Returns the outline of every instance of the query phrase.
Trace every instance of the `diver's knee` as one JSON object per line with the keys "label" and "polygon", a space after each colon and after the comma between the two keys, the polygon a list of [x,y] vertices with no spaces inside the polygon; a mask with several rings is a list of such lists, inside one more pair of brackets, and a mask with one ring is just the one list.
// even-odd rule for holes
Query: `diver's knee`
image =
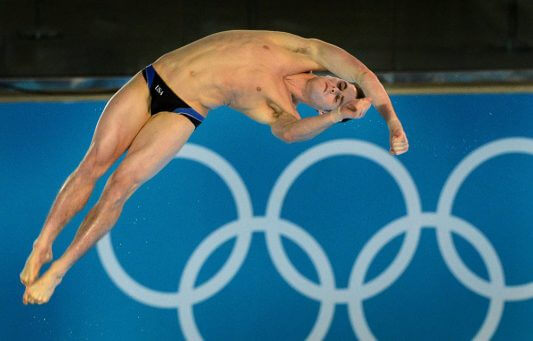
{"label": "diver's knee", "polygon": [[113,205],[120,205],[124,204],[137,188],[141,185],[141,181],[136,178],[133,173],[119,169],[113,173],[108,180],[105,187],[103,197],[106,203]]}
{"label": "diver's knee", "polygon": [[79,175],[91,180],[97,181],[109,168],[115,160],[113,154],[105,151],[100,147],[92,145],[89,150],[87,154],[80,164],[76,171]]}

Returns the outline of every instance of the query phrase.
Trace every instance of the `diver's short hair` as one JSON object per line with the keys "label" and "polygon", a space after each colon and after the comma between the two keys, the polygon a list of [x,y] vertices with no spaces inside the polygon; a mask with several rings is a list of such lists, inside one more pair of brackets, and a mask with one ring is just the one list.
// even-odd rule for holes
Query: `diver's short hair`
{"label": "diver's short hair", "polygon": [[354,85],[357,91],[356,99],[358,99],[365,98],[366,96],[364,92],[360,86],[354,82],[349,82]]}

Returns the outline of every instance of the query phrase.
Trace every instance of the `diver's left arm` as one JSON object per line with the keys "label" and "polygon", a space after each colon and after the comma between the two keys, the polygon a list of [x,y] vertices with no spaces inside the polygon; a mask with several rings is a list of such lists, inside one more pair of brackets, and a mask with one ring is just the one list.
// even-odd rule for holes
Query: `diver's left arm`
{"label": "diver's left arm", "polygon": [[371,98],[374,106],[383,118],[387,124],[390,132],[390,152],[397,155],[406,152],[409,146],[402,124],[396,114],[389,97],[383,86],[376,75],[355,57],[350,54],[343,49],[336,46],[317,39],[309,39],[311,46],[310,50],[310,55],[318,64],[338,77],[357,84],[362,88],[366,96]]}

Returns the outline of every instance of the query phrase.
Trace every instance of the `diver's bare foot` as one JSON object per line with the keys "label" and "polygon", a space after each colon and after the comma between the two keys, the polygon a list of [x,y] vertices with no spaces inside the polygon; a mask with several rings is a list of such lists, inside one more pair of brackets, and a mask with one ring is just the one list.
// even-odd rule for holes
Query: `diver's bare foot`
{"label": "diver's bare foot", "polygon": [[52,266],[36,281],[31,286],[27,287],[23,296],[23,304],[40,304],[47,303],[52,295],[56,287],[62,280],[63,274],[58,272],[54,270]]}
{"label": "diver's bare foot", "polygon": [[27,286],[31,285],[36,279],[42,266],[43,265],[51,261],[53,257],[51,247],[42,248],[35,244],[31,253],[26,261],[25,265],[20,275],[20,279],[23,284]]}

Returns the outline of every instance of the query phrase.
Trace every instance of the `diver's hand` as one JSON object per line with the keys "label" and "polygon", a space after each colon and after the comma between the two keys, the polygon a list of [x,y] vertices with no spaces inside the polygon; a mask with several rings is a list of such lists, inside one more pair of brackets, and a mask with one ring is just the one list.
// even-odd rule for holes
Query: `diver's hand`
{"label": "diver's hand", "polygon": [[390,135],[390,153],[395,155],[399,155],[404,153],[408,151],[409,147],[408,141],[406,135],[400,122],[397,118],[395,118],[388,122],[388,124]]}
{"label": "diver's hand", "polygon": [[371,106],[372,98],[363,98],[361,99],[357,99],[351,100],[345,103],[331,113],[334,115],[335,122],[339,122],[354,119],[359,119],[363,117]]}

